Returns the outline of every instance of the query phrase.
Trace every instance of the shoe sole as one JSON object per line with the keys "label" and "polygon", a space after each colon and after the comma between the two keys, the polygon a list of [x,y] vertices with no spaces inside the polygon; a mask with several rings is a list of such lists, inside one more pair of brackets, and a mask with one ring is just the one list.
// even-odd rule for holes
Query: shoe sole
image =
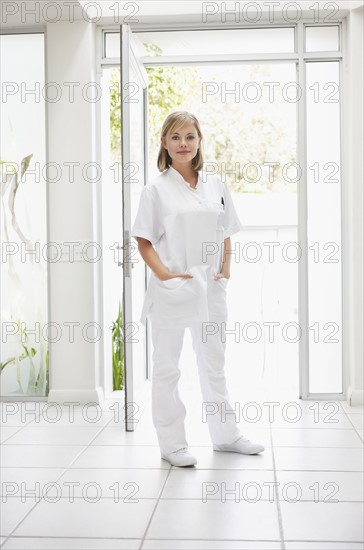
{"label": "shoe sole", "polygon": [[219,449],[213,448],[214,451],[223,452],[235,452],[239,454],[243,454],[252,455],[257,454],[264,451],[265,449],[264,447],[262,448],[254,451],[243,453],[242,452],[230,449]]}
{"label": "shoe sole", "polygon": [[198,461],[192,462],[194,463],[180,465],[178,464],[173,464],[169,459],[162,456],[161,457],[162,459],[166,461],[173,466],[178,467],[191,467],[198,463],[196,462]]}

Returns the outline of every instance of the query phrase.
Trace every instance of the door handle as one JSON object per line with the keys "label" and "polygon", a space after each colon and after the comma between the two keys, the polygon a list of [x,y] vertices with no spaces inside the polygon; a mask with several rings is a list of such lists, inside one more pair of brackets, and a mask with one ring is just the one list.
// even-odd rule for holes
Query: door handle
{"label": "door handle", "polygon": [[121,248],[123,251],[123,262],[118,262],[118,266],[120,266],[124,269],[125,275],[125,277],[130,277],[131,275],[131,269],[134,268],[134,262],[130,261],[128,258],[127,254],[129,253],[130,237],[130,231],[125,229],[124,234],[124,244],[122,247],[118,247],[116,248]]}

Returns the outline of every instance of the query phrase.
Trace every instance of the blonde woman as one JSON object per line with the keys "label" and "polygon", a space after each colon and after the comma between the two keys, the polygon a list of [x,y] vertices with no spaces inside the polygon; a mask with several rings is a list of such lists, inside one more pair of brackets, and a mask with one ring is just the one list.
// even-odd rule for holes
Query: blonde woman
{"label": "blonde woman", "polygon": [[217,176],[203,171],[203,138],[199,122],[192,113],[177,110],[167,117],[162,127],[158,166],[161,173],[144,186],[131,234],[138,241],[138,250],[151,272],[140,321],[145,325],[147,316],[151,321],[153,350],[152,399],[152,416],[158,439],[162,458],[173,465],[182,467],[195,465],[198,461],[188,450],[184,422],[187,411],[178,393],[179,363],[185,328],[189,328],[198,369],[202,395],[206,410],[214,410],[216,414],[206,414],[210,436],[215,451],[230,451],[245,454],[256,454],[263,451],[264,447],[245,438],[238,429],[228,395],[224,371],[225,355],[225,341],[222,337],[222,323],[227,321],[226,287],[230,276],[230,236],[240,231],[243,227],[236,213],[227,185]]}

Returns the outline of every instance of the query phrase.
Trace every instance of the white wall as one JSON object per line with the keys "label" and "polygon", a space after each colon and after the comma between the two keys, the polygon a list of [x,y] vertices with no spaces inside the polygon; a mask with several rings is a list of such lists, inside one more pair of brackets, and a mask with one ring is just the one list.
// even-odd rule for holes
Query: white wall
{"label": "white wall", "polygon": [[[95,139],[95,102],[87,100],[86,91],[89,83],[95,82],[95,26],[82,21],[72,22],[61,22],[47,25],[46,42],[47,56],[46,61],[48,82],[56,82],[62,92],[57,102],[48,102],[48,161],[57,163],[62,174],[60,181],[48,184],[49,241],[54,242],[81,241],[96,242],[95,227],[97,184],[86,181],[83,171],[89,163],[96,162]],[[100,387],[100,339],[97,343],[88,342],[83,332],[88,322],[102,328],[102,323],[98,317],[100,309],[97,288],[100,264],[81,259],[75,262],[62,261],[49,265],[50,322],[58,324],[62,329],[62,336],[58,342],[50,344],[50,388],[49,401],[61,402],[69,399],[83,403],[102,400],[103,393]],[[69,336],[65,323],[76,323],[74,341]],[[75,168],[74,182],[70,181],[69,162],[80,163]],[[69,94],[69,86],[65,83],[76,83],[74,99]],[[86,334],[92,339],[96,336],[96,332],[92,330]],[[85,177],[94,178],[91,169]]]}

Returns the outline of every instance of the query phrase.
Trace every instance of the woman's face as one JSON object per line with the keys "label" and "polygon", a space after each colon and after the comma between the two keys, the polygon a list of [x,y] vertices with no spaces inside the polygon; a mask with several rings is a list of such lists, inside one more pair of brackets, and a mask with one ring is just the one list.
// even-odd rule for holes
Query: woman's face
{"label": "woman's face", "polygon": [[184,125],[173,132],[169,132],[166,137],[162,137],[162,143],[172,159],[172,165],[185,165],[192,162],[193,158],[196,156],[200,142],[197,130],[193,123],[189,123]]}

